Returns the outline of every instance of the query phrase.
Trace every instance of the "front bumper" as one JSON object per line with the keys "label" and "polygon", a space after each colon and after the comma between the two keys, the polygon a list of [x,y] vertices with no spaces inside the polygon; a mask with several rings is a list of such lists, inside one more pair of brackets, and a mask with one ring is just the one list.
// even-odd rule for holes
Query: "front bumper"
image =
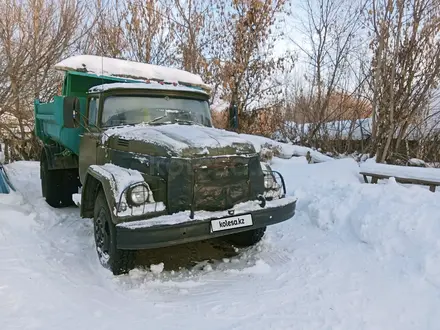
{"label": "front bumper", "polygon": [[[163,247],[203,240],[255,229],[279,223],[289,219],[294,216],[296,207],[296,198],[286,197],[276,202],[268,202],[264,208],[254,209],[250,211],[236,211],[233,216],[238,216],[248,214],[252,215],[253,224],[249,226],[219,231],[211,231],[211,220],[231,217],[231,215],[211,216],[207,214],[205,219],[191,220],[189,216],[182,221],[175,222],[165,221],[169,224],[162,224],[156,219],[144,220],[133,222],[120,224],[116,226],[117,243],[117,249],[129,250],[146,249]],[[173,216],[165,216],[164,220],[171,220]]]}

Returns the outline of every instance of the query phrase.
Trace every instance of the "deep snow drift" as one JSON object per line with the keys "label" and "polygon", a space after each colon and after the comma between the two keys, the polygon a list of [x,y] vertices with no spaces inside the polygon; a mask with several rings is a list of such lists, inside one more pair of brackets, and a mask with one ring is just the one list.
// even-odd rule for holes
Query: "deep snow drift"
{"label": "deep snow drift", "polygon": [[303,157],[286,160],[275,159],[273,166],[285,176],[289,194],[298,197],[297,214],[289,221],[270,227],[263,241],[255,247],[239,251],[237,255],[210,264],[202,261],[195,268],[167,271],[167,262],[157,263],[148,270],[136,269],[128,275],[116,277],[100,266],[94,248],[91,221],[78,218],[78,208],[55,210],[45,204],[40,193],[38,162],[16,162],[6,167],[19,194],[0,195],[0,311],[1,329],[191,329],[439,329],[440,289],[440,193],[430,193],[426,187],[399,185],[392,180],[377,185],[363,184],[355,162],[348,159],[310,165]]}

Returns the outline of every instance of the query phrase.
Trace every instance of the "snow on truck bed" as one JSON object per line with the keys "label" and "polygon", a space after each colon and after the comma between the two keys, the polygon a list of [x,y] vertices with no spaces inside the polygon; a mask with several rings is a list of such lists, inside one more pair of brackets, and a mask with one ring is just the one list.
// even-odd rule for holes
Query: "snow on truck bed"
{"label": "snow on truck bed", "polygon": [[364,172],[368,173],[394,177],[401,178],[405,178],[425,181],[429,181],[436,182],[440,183],[440,169],[434,168],[426,168],[406,166],[399,166],[395,165],[383,164],[372,162],[366,162],[360,164],[360,172]]}
{"label": "snow on truck bed", "polygon": [[144,63],[93,55],[77,55],[65,59],[55,65],[55,69],[67,71],[84,71],[94,74],[139,79],[147,79],[174,82],[179,82],[199,86],[209,90],[209,86],[205,84],[200,76],[183,70],[167,67]]}

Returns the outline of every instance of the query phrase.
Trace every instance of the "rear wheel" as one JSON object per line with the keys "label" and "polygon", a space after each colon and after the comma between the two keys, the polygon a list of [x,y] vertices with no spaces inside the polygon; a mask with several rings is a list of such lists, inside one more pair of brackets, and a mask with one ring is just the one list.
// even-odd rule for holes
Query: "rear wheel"
{"label": "rear wheel", "polygon": [[101,264],[106,268],[112,271],[113,275],[118,275],[127,273],[134,268],[135,262],[135,251],[129,250],[123,250],[117,249],[116,238],[116,228],[112,221],[110,211],[105,196],[104,192],[100,190],[96,199],[94,210],[94,233],[96,249]]}
{"label": "rear wheel", "polygon": [[266,230],[266,227],[261,227],[263,228],[259,228],[234,234],[226,236],[225,239],[229,242],[238,247],[248,247],[254,245],[259,242],[260,242],[264,235]]}
{"label": "rear wheel", "polygon": [[42,194],[48,204],[53,207],[57,208],[61,207],[61,184],[58,173],[56,171],[48,169],[47,159],[43,150],[43,153],[40,162],[40,176],[41,182]]}
{"label": "rear wheel", "polygon": [[47,158],[44,149],[40,159],[40,174],[42,194],[48,204],[55,208],[59,208],[74,205],[72,198],[72,194],[77,192],[79,187],[78,170],[76,169],[54,170],[49,170]]}

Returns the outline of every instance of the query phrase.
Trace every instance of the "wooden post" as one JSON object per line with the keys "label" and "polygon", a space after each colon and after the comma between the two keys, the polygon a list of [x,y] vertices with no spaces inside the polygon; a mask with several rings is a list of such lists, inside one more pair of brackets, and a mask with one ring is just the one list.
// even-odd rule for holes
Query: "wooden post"
{"label": "wooden post", "polygon": [[8,140],[5,139],[4,143],[5,147],[4,150],[5,160],[5,164],[8,164],[10,160],[9,149],[9,144]]}

